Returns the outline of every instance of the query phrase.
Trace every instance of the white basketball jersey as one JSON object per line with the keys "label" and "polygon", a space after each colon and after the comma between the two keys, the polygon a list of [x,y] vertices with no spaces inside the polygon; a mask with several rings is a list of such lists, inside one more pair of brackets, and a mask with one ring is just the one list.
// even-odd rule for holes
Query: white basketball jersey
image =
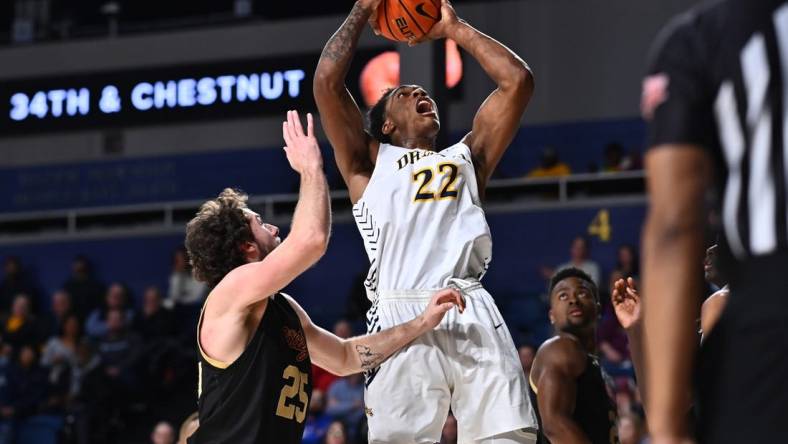
{"label": "white basketball jersey", "polygon": [[399,290],[435,289],[447,286],[450,278],[481,279],[491,259],[492,247],[490,232],[481,205],[470,149],[463,143],[458,143],[440,152],[404,148],[381,143],[373,173],[362,197],[353,207],[354,217],[363,239],[370,262],[370,267],[365,284],[368,296],[373,302],[379,292]]}

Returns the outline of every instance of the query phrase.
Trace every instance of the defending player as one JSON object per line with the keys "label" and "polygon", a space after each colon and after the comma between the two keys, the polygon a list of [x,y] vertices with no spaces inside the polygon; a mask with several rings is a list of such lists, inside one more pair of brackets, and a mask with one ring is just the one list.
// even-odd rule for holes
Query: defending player
{"label": "defending player", "polygon": [[494,302],[479,282],[491,259],[491,237],[480,202],[488,180],[518,128],[523,113],[534,89],[529,67],[508,48],[459,19],[448,1],[442,1],[441,20],[432,27],[427,39],[450,38],[473,56],[498,86],[477,111],[471,131],[459,143],[439,151],[434,142],[440,127],[436,104],[420,86],[404,85],[388,91],[369,112],[370,128],[365,132],[363,116],[343,84],[363,29],[380,0],[358,0],[342,26],[326,43],[314,76],[314,93],[324,128],[334,150],[337,164],[350,192],[354,213],[371,264],[365,285],[373,305],[368,314],[368,331],[383,330],[421,311],[431,290],[453,284],[462,290],[468,307],[462,319],[449,313],[438,330],[419,339],[376,370],[368,373],[365,398],[368,409],[369,443],[430,444],[438,441],[450,406],[456,416],[460,443],[522,443],[536,438],[520,429],[537,426],[534,413],[526,394],[527,387],[514,344]]}
{"label": "defending player", "polygon": [[598,290],[592,279],[584,271],[574,268],[560,270],[551,280],[549,317],[558,335],[544,342],[536,354],[529,380],[529,394],[536,408],[539,420],[539,444],[568,443],[617,444],[616,408],[608,394],[603,372],[596,357],[596,327],[599,314],[599,299]]}
{"label": "defending player", "polygon": [[278,291],[321,258],[326,248],[330,230],[329,198],[318,145],[313,135],[312,116],[308,115],[308,135],[304,134],[297,113],[291,110],[283,128],[287,158],[292,168],[300,174],[300,197],[295,211],[290,235],[280,245],[277,227],[263,223],[261,217],[246,207],[246,197],[228,188],[216,199],[205,202],[187,227],[186,244],[196,277],[214,287],[205,303],[198,327],[199,365],[199,429],[188,439],[188,443],[258,443],[295,444],[301,441],[311,391],[310,360],[340,376],[372,368],[419,335],[435,327],[452,306],[462,304],[461,296],[454,290],[443,290],[434,294],[424,311],[411,316],[407,322],[381,333],[344,340],[314,325],[304,311],[293,299]]}

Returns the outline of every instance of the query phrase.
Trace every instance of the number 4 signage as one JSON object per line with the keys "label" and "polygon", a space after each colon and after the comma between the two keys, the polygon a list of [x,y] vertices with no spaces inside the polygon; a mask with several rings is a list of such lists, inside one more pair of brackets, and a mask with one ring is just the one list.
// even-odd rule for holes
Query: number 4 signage
{"label": "number 4 signage", "polygon": [[610,222],[610,215],[608,209],[600,209],[588,227],[588,235],[598,237],[601,242],[609,242],[611,238],[612,228]]}

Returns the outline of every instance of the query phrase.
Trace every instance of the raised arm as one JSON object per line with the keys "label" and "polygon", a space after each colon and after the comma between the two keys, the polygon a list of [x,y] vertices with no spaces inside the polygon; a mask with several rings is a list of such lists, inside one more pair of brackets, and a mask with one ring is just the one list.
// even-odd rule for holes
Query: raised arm
{"label": "raised arm", "polygon": [[627,335],[631,359],[634,367],[641,399],[646,405],[647,401],[645,364],[643,355],[642,318],[642,303],[633,278],[629,277],[626,281],[622,279],[616,280],[611,296],[611,300],[618,320]]}
{"label": "raised arm", "polygon": [[521,118],[534,90],[534,82],[530,68],[521,58],[501,43],[479,31],[463,20],[457,18],[455,11],[448,0],[442,0],[441,19],[430,31],[428,38],[450,38],[477,60],[486,73],[491,77],[497,87],[482,104],[474,119],[471,132],[463,139],[471,149],[477,171],[477,180],[482,191],[519,127]]}
{"label": "raised arm", "polygon": [[[242,310],[280,290],[319,260],[326,251],[330,230],[330,201],[319,148],[313,132],[313,122],[311,114],[307,115],[308,127],[305,135],[297,111],[288,111],[288,121],[283,123],[283,135],[287,146],[284,148],[291,167],[300,174],[300,195],[294,214],[290,232],[286,239],[260,262],[249,263],[235,269],[220,283],[233,297],[221,299],[229,301],[237,310]],[[258,223],[251,219],[249,223]]]}
{"label": "raised arm", "polygon": [[700,297],[703,292],[703,282],[698,269],[703,260],[704,250],[703,236],[705,224],[704,196],[710,175],[711,163],[706,152],[697,146],[672,144],[653,147],[646,157],[646,166],[650,206],[643,237],[644,301],[644,339],[646,371],[646,410],[649,416],[649,429],[656,438],[655,442],[679,442],[689,436],[689,427],[686,413],[692,385],[692,371],[697,344],[696,321],[699,317]]}
{"label": "raised arm", "polygon": [[363,29],[374,12],[380,0],[359,0],[354,5],[347,18],[326,44],[321,54],[316,70],[313,83],[313,92],[323,127],[334,151],[337,165],[348,187],[351,199],[354,203],[361,197],[373,170],[373,163],[370,150],[377,149],[378,143],[368,135],[364,128],[364,119],[355,101],[345,86],[345,79]]}
{"label": "raised arm", "polygon": [[566,444],[583,444],[591,442],[582,429],[573,419],[577,387],[576,378],[584,371],[585,361],[585,356],[570,339],[558,338],[543,345],[537,353],[532,370],[533,380],[537,390],[538,406],[542,422],[543,432],[551,442]]}
{"label": "raised arm", "polygon": [[435,293],[422,314],[410,321],[377,333],[348,339],[342,339],[312,323],[306,312],[291,297],[289,301],[299,315],[306,338],[312,361],[317,365],[337,375],[342,376],[374,369],[400,349],[424,333],[436,327],[443,318],[444,314],[456,305],[462,313],[465,306],[462,296],[454,289],[446,289]]}

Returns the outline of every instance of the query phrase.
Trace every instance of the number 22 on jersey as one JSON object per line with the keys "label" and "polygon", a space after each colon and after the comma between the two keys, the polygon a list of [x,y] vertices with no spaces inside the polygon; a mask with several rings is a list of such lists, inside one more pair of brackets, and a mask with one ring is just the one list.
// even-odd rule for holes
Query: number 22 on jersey
{"label": "number 22 on jersey", "polygon": [[[302,423],[305,419],[307,407],[309,399],[304,386],[308,383],[308,374],[301,372],[295,365],[290,365],[283,371],[283,377],[287,382],[282,389],[280,395],[276,411],[276,415],[290,420],[295,419],[298,423]],[[297,396],[302,406],[297,406],[293,402]]]}
{"label": "number 22 on jersey", "polygon": [[[459,168],[455,163],[439,163],[435,168],[431,167],[422,169],[413,174],[413,182],[421,182],[413,200],[415,202],[424,202],[437,200],[456,199],[458,195],[458,191],[455,185],[459,177]],[[430,188],[431,183],[436,176],[440,176],[438,183],[439,190],[435,190]]]}

